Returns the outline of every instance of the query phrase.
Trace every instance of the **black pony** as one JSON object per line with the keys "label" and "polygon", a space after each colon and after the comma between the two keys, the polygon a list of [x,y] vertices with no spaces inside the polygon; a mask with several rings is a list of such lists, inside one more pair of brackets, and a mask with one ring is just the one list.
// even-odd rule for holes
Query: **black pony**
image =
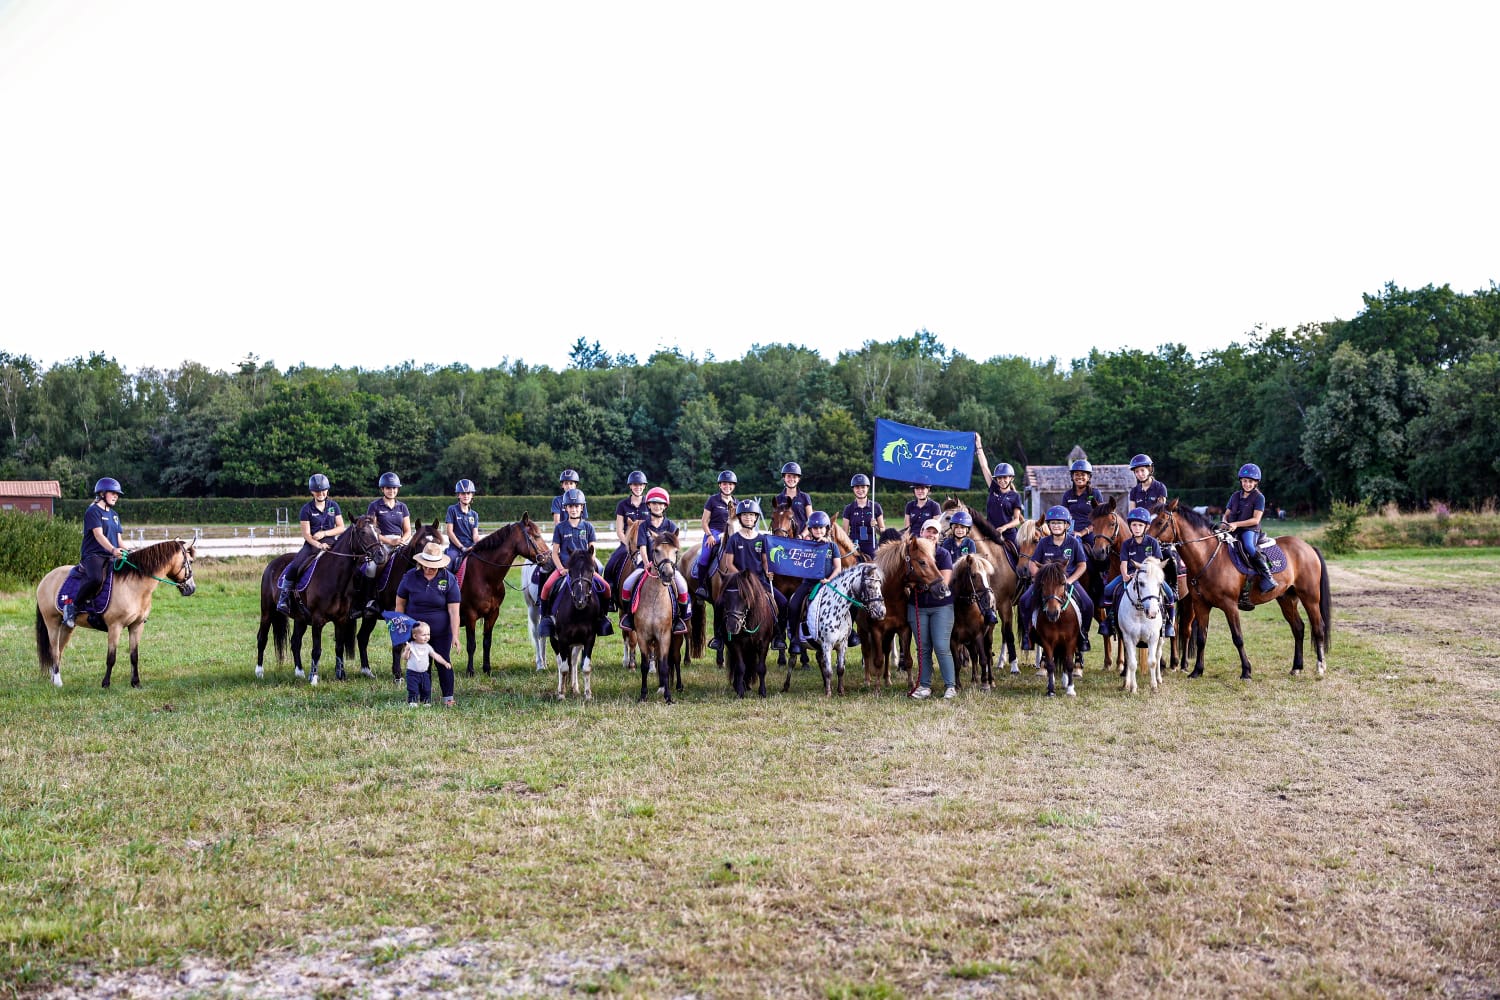
{"label": "black pony", "polygon": [[604,616],[603,603],[595,586],[594,547],[590,545],[575,551],[567,558],[565,579],[559,581],[561,593],[554,593],[552,597],[553,628],[550,642],[557,660],[558,677],[557,698],[565,697],[565,676],[570,676],[572,692],[591,700],[591,656],[600,621]]}
{"label": "black pony", "polygon": [[777,604],[757,570],[739,570],[730,578],[722,594],[721,605],[727,636],[729,678],[739,698],[747,696],[752,676],[758,679],[758,693],[763,699],[767,695],[765,679],[767,652],[777,628]]}

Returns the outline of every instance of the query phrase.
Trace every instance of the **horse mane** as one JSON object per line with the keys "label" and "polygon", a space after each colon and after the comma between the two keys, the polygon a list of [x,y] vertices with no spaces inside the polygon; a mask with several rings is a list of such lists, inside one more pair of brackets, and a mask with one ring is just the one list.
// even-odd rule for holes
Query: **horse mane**
{"label": "horse mane", "polygon": [[[472,551],[481,552],[487,552],[499,548],[505,544],[509,532],[513,529],[524,535],[526,532],[522,521],[516,521],[505,525],[479,539],[473,547]],[[414,530],[414,539],[417,534]]]}
{"label": "horse mane", "polygon": [[[654,544],[657,546],[670,546],[674,551],[678,549],[679,543],[677,533],[669,531],[657,535]],[[631,533],[631,528],[626,530]],[[632,546],[634,546],[633,538],[632,540]]]}
{"label": "horse mane", "polygon": [[1054,587],[1062,587],[1066,585],[1066,569],[1062,563],[1048,563],[1038,568],[1035,579],[1035,583],[1039,593],[1043,588]]}
{"label": "horse mane", "polygon": [[887,527],[880,533],[879,542],[882,545],[894,541],[900,541],[903,537],[901,530],[893,527]]}
{"label": "horse mane", "polygon": [[1037,541],[1042,532],[1039,522],[1032,519],[1026,519],[1017,527],[1017,541],[1019,545],[1026,545]]}
{"label": "horse mane", "polygon": [[1179,504],[1175,512],[1177,516],[1182,517],[1190,526],[1203,531],[1212,531],[1214,525],[1211,521],[1191,508]]}
{"label": "horse mane", "polygon": [[584,547],[576,550],[567,557],[566,564],[567,571],[570,575],[577,571],[581,574],[586,571],[587,575],[592,576],[593,572],[594,557],[590,547]]}
{"label": "horse mane", "polygon": [[130,561],[115,571],[120,575],[125,576],[136,574],[148,576],[156,576],[169,565],[178,550],[178,546],[184,544],[181,539],[167,539],[129,552]]}

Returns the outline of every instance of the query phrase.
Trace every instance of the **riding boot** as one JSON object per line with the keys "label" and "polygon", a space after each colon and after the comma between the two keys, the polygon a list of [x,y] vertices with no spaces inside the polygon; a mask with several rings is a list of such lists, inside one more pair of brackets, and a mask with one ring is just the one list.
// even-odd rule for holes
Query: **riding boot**
{"label": "riding boot", "polygon": [[1259,573],[1259,589],[1264,592],[1274,590],[1276,583],[1271,573],[1268,560],[1264,553],[1256,550],[1254,563]]}
{"label": "riding boot", "polygon": [[1082,632],[1079,650],[1080,653],[1091,651],[1091,646],[1089,640],[1089,636],[1087,632]]}
{"label": "riding boot", "polygon": [[596,634],[599,636],[608,636],[613,634],[613,626],[607,616],[601,616],[596,626]]}
{"label": "riding boot", "polygon": [[849,635],[847,646],[850,648],[856,648],[860,646],[860,639],[857,629],[851,629]]}
{"label": "riding boot", "polygon": [[1170,639],[1176,636],[1175,626],[1174,622],[1175,616],[1175,607],[1167,606],[1163,615],[1163,636]]}
{"label": "riding boot", "polygon": [[687,607],[681,604],[674,605],[673,624],[673,634],[684,634],[688,632],[689,628],[689,624],[687,614],[688,611]]}
{"label": "riding boot", "polygon": [[984,610],[983,617],[985,624],[993,626],[999,622],[999,616],[993,608]]}
{"label": "riding boot", "polygon": [[722,650],[722,643],[718,636],[714,636],[707,643],[708,648],[717,651]]}
{"label": "riding boot", "polygon": [[1026,652],[1031,652],[1034,648],[1030,628],[1023,624],[1020,629],[1021,635],[1021,651]]}
{"label": "riding boot", "polygon": [[75,627],[76,621],[77,605],[71,600],[63,602],[62,613],[62,622],[64,626],[71,629]]}
{"label": "riding boot", "polygon": [[1252,585],[1252,577],[1246,577],[1244,581],[1238,602],[1238,608],[1242,611],[1254,611],[1256,606],[1252,600],[1250,594],[1250,589]]}
{"label": "riding boot", "polygon": [[278,590],[278,597],[276,605],[276,610],[283,614],[289,614],[290,608],[290,582],[282,584]]}
{"label": "riding boot", "polygon": [[548,615],[544,615],[539,620],[537,634],[542,637],[549,637],[553,635],[554,631],[554,624],[552,616]]}
{"label": "riding boot", "polygon": [[1115,608],[1112,603],[1106,603],[1104,607],[1105,609],[1105,618],[1100,624],[1100,633],[1101,637],[1107,637],[1113,634],[1116,625]]}
{"label": "riding boot", "polygon": [[771,643],[770,648],[775,650],[782,651],[787,650],[787,644],[783,635],[778,631],[773,638]]}
{"label": "riding boot", "polygon": [[620,614],[619,625],[622,631],[634,631],[633,613],[629,611],[625,611]]}

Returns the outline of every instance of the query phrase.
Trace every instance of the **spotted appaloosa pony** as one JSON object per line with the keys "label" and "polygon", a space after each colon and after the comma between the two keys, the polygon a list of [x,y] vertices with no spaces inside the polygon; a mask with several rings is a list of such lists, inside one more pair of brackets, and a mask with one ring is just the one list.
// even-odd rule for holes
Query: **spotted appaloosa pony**
{"label": "spotted appaloosa pony", "polygon": [[[816,649],[825,685],[825,695],[831,696],[835,690],[834,675],[836,671],[838,695],[844,695],[844,677],[849,635],[855,624],[856,609],[864,612],[869,619],[877,621],[884,619],[886,613],[881,570],[875,563],[865,562],[840,571],[826,584],[822,584],[809,600],[806,616],[808,631],[813,637],[808,645]],[[783,692],[789,691],[792,673],[789,666]]]}
{"label": "spotted appaloosa pony", "polygon": [[1155,557],[1148,557],[1137,569],[1130,580],[1122,584],[1119,591],[1117,615],[1118,636],[1122,657],[1129,657],[1122,665],[1124,691],[1135,693],[1137,689],[1137,672],[1140,655],[1144,653],[1152,690],[1158,688],[1162,680],[1162,626],[1166,612],[1162,592],[1166,585],[1163,563]]}
{"label": "spotted appaloosa pony", "polygon": [[[115,570],[109,605],[101,615],[107,636],[106,669],[101,687],[109,688],[121,631],[128,631],[132,687],[139,687],[139,642],[152,606],[152,594],[162,579],[175,585],[183,596],[191,596],[196,590],[192,567],[194,543],[169,539],[127,553],[128,561]],[[57,594],[74,567],[60,566],[47,573],[39,583],[36,593],[37,606],[35,632],[39,665],[57,687],[62,687],[61,666],[63,652],[75,630],[62,625],[62,615],[56,606]],[[80,612],[76,628],[90,627],[85,616]]]}

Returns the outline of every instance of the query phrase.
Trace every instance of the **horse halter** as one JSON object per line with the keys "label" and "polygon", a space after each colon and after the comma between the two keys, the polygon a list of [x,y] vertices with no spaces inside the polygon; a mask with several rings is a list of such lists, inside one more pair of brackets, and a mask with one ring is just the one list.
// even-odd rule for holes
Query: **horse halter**
{"label": "horse halter", "polygon": [[1161,599],[1160,590],[1149,592],[1140,597],[1141,583],[1144,575],[1138,572],[1131,579],[1124,589],[1128,599],[1133,606],[1145,613],[1148,618],[1154,618],[1160,610],[1153,610],[1151,606],[1153,601],[1160,605]]}
{"label": "horse halter", "polygon": [[575,609],[582,609],[587,605],[593,594],[594,586],[592,570],[585,576],[574,576],[570,573],[568,577],[568,590]]}
{"label": "horse halter", "polygon": [[192,596],[196,589],[196,585],[193,574],[191,549],[189,545],[178,540],[182,550],[183,566],[183,580],[173,582],[182,596]]}

